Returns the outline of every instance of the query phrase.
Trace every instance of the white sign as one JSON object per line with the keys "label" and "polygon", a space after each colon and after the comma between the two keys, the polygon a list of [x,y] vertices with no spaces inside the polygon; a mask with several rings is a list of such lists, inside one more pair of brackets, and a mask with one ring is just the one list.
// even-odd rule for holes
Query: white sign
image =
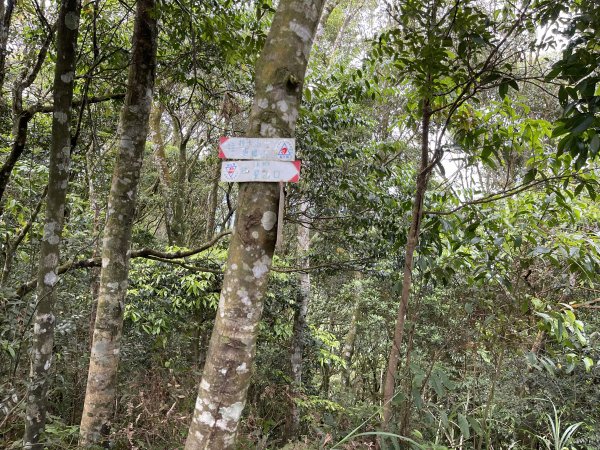
{"label": "white sign", "polygon": [[226,159],[267,160],[294,161],[295,157],[295,139],[291,138],[247,138],[243,137],[235,138],[221,137],[219,145],[219,158]]}
{"label": "white sign", "polygon": [[291,161],[292,162],[276,161],[223,161],[221,168],[221,182],[297,182],[299,179],[301,160]]}

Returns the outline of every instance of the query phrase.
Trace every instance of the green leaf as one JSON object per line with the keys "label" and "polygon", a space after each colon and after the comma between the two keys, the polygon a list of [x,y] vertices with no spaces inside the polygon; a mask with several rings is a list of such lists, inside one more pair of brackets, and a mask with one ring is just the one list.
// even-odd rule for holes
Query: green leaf
{"label": "green leaf", "polygon": [[594,116],[587,114],[585,115],[580,115],[576,117],[572,125],[574,127],[570,130],[574,134],[579,134],[586,130],[591,126],[594,121]]}
{"label": "green leaf", "polygon": [[593,366],[593,364],[594,364],[592,359],[588,357],[585,357],[583,360],[584,365],[587,373],[588,372],[589,372]]}
{"label": "green leaf", "polygon": [[508,84],[504,82],[503,83],[499,85],[499,95],[501,99],[504,99],[506,97],[508,90]]}
{"label": "green leaf", "polygon": [[523,179],[523,184],[528,184],[534,180],[536,175],[538,171],[536,168],[530,168],[532,169],[528,170]]}
{"label": "green leaf", "polygon": [[531,254],[533,256],[537,256],[550,253],[551,251],[552,250],[544,246],[538,246],[536,247],[535,247]]}
{"label": "green leaf", "polygon": [[469,424],[467,419],[465,415],[464,415],[460,413],[458,415],[458,424],[462,434],[465,439],[470,439],[470,435]]}
{"label": "green leaf", "polygon": [[595,157],[600,147],[600,138],[598,134],[594,134],[590,142],[590,152],[593,158],[594,157]]}

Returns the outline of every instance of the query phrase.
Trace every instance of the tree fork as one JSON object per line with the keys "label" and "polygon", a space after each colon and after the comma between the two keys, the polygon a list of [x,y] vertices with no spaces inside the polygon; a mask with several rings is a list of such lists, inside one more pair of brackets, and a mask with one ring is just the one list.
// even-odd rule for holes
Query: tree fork
{"label": "tree fork", "polygon": [[[256,340],[276,238],[279,186],[275,183],[241,183],[240,188],[236,224],[230,246],[219,306],[193,416],[185,446],[186,450],[235,448],[235,437],[245,403],[255,351]],[[299,110],[305,73],[312,44],[324,3],[323,0],[302,1],[296,0],[282,0],[278,5],[268,37],[256,67],[255,95],[246,135],[250,137],[291,137],[294,133]]]}

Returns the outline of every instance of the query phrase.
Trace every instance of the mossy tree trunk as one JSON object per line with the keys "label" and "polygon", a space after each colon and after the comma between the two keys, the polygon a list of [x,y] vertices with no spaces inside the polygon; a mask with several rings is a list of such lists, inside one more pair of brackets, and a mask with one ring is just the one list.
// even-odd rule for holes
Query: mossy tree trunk
{"label": "mossy tree trunk", "polygon": [[64,220],[66,196],[68,186],[71,148],[70,121],[75,73],[76,50],[81,6],[80,0],[61,0],[59,15],[57,26],[57,56],[54,75],[53,94],[54,99],[48,185],[46,200],[46,213],[43,236],[41,242],[38,272],[37,301],[34,319],[33,341],[31,352],[30,372],[27,399],[24,441],[24,449],[41,449],[40,437],[45,425],[47,407],[46,402],[54,341],[54,289],[58,280],[57,269],[59,262],[59,246],[61,242]]}
{"label": "mossy tree trunk", "polygon": [[117,376],[123,321],[124,304],[127,288],[129,252],[138,185],[147,135],[155,75],[157,39],[157,19],[158,13],[155,0],[137,0],[133,40],[132,59],[130,63],[127,92],[119,126],[119,148],[110,190],[102,251],[102,263],[98,302],[90,360],[86,394],[80,430],[80,447],[102,444],[108,440],[116,395]]}
{"label": "mossy tree trunk", "polygon": [[[186,443],[185,449],[235,449],[235,439],[242,411],[245,404],[255,352],[256,341],[276,238],[279,185],[275,183],[241,183],[239,192],[237,216],[230,247],[216,321],[213,330],[198,396]],[[255,95],[246,135],[250,137],[293,137],[298,115],[307,63],[324,2],[323,0],[282,0],[279,4],[266,42],[256,67]]]}

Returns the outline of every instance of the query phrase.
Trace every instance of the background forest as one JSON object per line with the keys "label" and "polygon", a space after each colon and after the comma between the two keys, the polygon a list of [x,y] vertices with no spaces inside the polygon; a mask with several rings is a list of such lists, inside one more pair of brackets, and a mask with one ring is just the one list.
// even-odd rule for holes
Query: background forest
{"label": "background forest", "polygon": [[[305,78],[298,82],[302,105],[290,122],[302,168],[300,182],[285,185],[285,211],[268,281],[246,403],[233,447],[242,449],[397,448],[448,449],[600,449],[600,223],[598,151],[600,147],[600,4],[595,0],[429,0],[330,0],[323,2],[280,0],[295,7],[323,3]],[[22,448],[33,405],[37,338],[36,309],[46,297],[38,280],[51,214],[64,224],[51,288],[54,335],[47,367],[47,417],[40,448],[77,449],[97,310],[105,230],[112,176],[124,164],[119,148],[129,105],[128,71],[138,60],[131,44],[137,3],[133,0],[82,0],[78,19],[63,13],[66,29],[61,33],[59,12],[70,0],[0,0],[0,448]],[[149,16],[158,20],[156,76],[132,225],[129,269],[118,372],[110,439],[113,449],[183,449],[192,418],[225,275],[232,228],[240,213],[238,184],[220,182],[219,137],[247,135],[262,51],[279,4],[270,0],[161,0]],[[54,73],[62,60],[61,39],[78,28],[70,82],[74,93],[62,123]],[[62,167],[65,208],[51,208],[50,152],[60,147],[71,160]],[[66,127],[66,147],[53,143],[59,121]]]}

